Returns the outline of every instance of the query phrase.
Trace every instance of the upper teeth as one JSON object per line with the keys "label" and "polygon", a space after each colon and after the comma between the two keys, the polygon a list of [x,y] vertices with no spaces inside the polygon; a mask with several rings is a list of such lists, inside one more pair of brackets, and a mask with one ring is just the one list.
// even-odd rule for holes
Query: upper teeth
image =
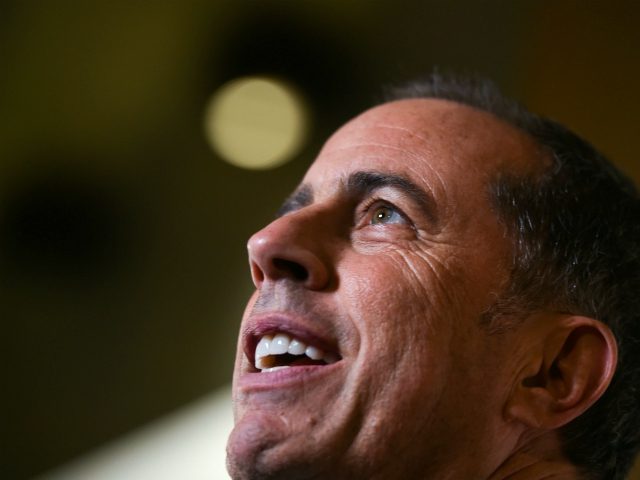
{"label": "upper teeth", "polygon": [[279,333],[275,335],[264,335],[257,344],[255,354],[255,367],[260,370],[265,371],[282,368],[273,366],[273,358],[269,356],[284,354],[288,353],[292,355],[306,355],[313,360],[323,360],[328,364],[337,362],[339,358],[335,355],[324,351],[316,347],[306,344],[300,340],[292,337],[284,333]]}

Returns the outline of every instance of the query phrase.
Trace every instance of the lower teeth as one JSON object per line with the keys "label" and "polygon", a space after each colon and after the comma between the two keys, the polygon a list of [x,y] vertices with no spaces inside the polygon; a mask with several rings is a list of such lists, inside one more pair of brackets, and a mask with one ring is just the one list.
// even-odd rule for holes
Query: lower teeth
{"label": "lower teeth", "polygon": [[267,368],[260,371],[265,372],[272,372],[283,369],[289,368],[289,366],[277,366],[275,367]]}

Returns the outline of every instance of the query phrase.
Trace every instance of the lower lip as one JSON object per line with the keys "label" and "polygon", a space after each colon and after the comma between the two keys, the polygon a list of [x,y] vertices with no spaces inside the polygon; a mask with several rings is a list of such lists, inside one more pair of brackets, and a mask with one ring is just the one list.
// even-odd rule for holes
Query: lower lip
{"label": "lower lip", "polygon": [[297,366],[284,369],[280,369],[272,372],[248,372],[241,375],[238,380],[237,387],[241,390],[246,392],[251,391],[262,391],[274,389],[289,388],[295,387],[301,384],[322,379],[327,376],[335,373],[337,369],[341,368],[343,361],[339,361],[333,364],[320,366],[316,365],[304,366]]}

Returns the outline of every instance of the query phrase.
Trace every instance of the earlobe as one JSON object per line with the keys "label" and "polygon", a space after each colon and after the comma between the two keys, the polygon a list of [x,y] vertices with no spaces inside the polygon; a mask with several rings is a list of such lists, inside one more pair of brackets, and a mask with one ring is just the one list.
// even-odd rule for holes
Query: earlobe
{"label": "earlobe", "polygon": [[539,348],[532,349],[525,368],[522,372],[511,394],[506,411],[508,417],[517,420],[530,427],[540,429],[554,429],[566,424],[581,414],[597,401],[607,388],[614,374],[617,361],[617,347],[614,336],[608,326],[597,320],[578,316],[570,316],[551,322],[546,322],[547,327],[538,328]]}

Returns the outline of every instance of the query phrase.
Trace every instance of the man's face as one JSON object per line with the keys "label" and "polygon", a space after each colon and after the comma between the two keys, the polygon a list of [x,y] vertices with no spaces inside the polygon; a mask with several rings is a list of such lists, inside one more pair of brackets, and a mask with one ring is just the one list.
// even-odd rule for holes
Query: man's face
{"label": "man's face", "polygon": [[248,245],[255,292],[247,307],[242,324],[234,376],[235,427],[228,444],[230,471],[238,478],[471,478],[495,467],[508,434],[502,409],[514,373],[508,361],[511,342],[503,335],[488,335],[479,322],[480,316],[495,300],[508,278],[509,243],[491,205],[487,186],[500,170],[516,169],[530,164],[535,149],[528,137],[487,114],[452,102],[425,99],[395,102],[375,108],[348,123],[328,141],[296,192],[285,203],[282,216],[253,236]]}

